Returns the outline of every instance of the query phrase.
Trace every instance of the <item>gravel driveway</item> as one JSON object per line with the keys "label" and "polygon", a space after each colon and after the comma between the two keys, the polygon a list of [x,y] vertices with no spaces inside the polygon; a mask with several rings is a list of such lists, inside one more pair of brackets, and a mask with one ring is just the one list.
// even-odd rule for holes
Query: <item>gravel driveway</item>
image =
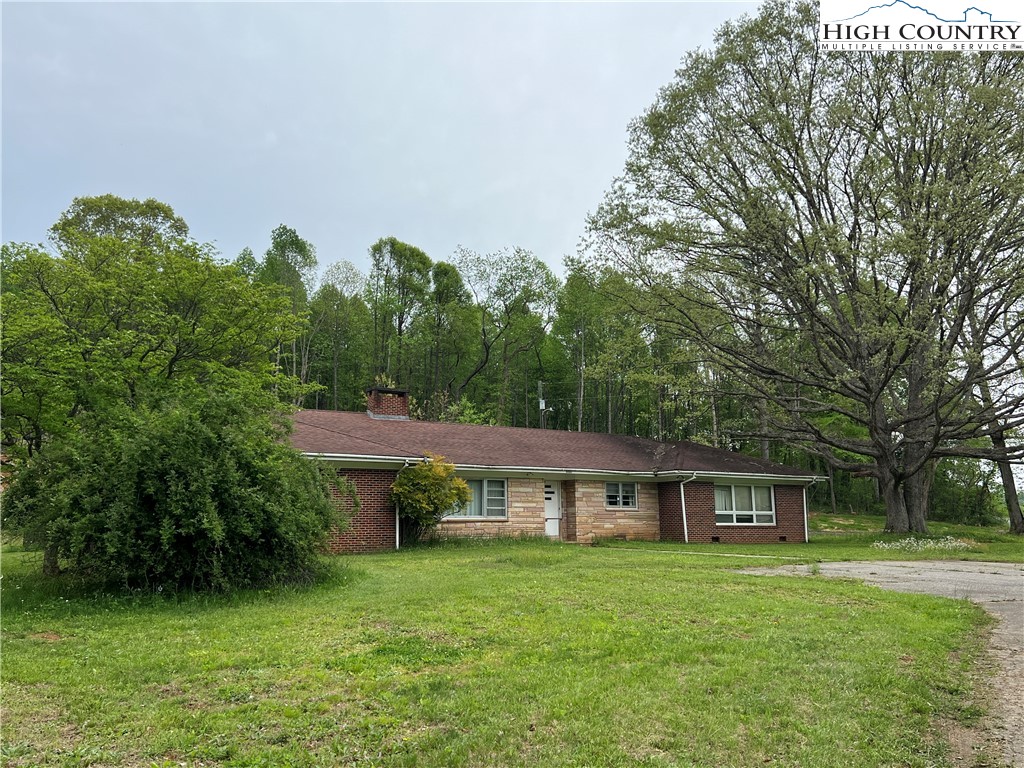
{"label": "gravel driveway", "polygon": [[[1024,565],[1015,564],[959,561],[889,561],[885,562],[831,562],[818,564],[817,569],[822,575],[860,579],[869,584],[896,591],[929,594],[959,599],[968,599],[980,605],[999,619],[991,637],[991,653],[1000,668],[993,682],[994,708],[999,722],[993,725],[992,739],[1002,748],[1004,762],[1015,768],[1024,768]],[[803,564],[776,568],[747,569],[742,572],[763,575],[810,575],[812,568]]]}

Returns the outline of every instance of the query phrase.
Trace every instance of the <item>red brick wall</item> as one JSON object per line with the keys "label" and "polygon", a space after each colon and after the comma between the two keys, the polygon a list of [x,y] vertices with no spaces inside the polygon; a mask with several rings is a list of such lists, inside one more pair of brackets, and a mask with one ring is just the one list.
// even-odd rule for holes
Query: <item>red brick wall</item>
{"label": "red brick wall", "polygon": [[789,542],[806,542],[805,525],[804,490],[803,486],[789,485],[776,485],[774,489],[776,510],[776,519],[780,535],[786,535]]}
{"label": "red brick wall", "polygon": [[668,541],[685,542],[680,489],[680,485],[678,481],[658,483],[659,522],[660,536],[661,541]]}
{"label": "red brick wall", "polygon": [[403,393],[388,392],[371,389],[367,391],[367,409],[370,413],[378,415],[408,417],[408,395]]}
{"label": "red brick wall", "polygon": [[329,535],[328,548],[331,553],[363,553],[395,550],[395,510],[389,499],[391,486],[397,474],[397,470],[371,469],[339,469],[337,474],[348,479],[354,483],[360,504],[360,509],[350,520],[344,531],[333,530]]}
{"label": "red brick wall", "polygon": [[716,525],[714,513],[714,483],[691,482],[684,485],[689,543],[710,543],[715,536],[721,543],[778,543],[783,535],[787,542],[805,542],[804,526],[803,487],[798,485],[774,485],[776,515],[776,525],[738,526]]}

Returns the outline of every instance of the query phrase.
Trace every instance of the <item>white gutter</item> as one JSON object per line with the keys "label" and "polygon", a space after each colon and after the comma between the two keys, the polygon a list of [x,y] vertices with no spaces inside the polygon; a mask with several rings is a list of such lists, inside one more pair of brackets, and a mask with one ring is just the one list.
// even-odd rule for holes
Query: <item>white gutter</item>
{"label": "white gutter", "polygon": [[423,457],[406,457],[387,455],[355,454],[338,454],[306,451],[301,454],[307,457],[334,460],[384,461],[393,463],[402,462],[407,463],[421,460]]}
{"label": "white gutter", "polygon": [[[465,464],[455,463],[456,470],[510,473],[548,473],[598,475],[602,476],[613,475],[656,479],[661,475],[648,471],[634,471],[610,469],[588,469],[573,467],[552,467],[508,465]],[[302,452],[307,457],[332,461],[360,463],[374,462],[405,465],[424,460],[422,456],[403,457],[360,454],[337,454]]]}
{"label": "white gutter", "polygon": [[696,478],[697,474],[693,473],[690,478],[681,481],[680,484],[681,506],[684,529],[684,543],[688,543],[688,529],[684,485],[692,481]]}
{"label": "white gutter", "polygon": [[[658,472],[642,471],[630,471],[611,469],[587,469],[576,467],[550,467],[507,465],[462,464],[455,463],[456,470],[463,470],[489,472],[500,472],[506,474],[555,473],[570,475],[599,476],[619,476],[641,478],[656,480],[687,472],[691,474],[689,481],[694,479],[737,478],[755,478],[768,480],[815,483],[825,478],[815,475],[801,476],[752,472],[718,472],[708,471],[674,470]],[[308,457],[343,462],[377,462],[406,465],[423,460],[423,456],[412,456],[408,457],[360,454],[338,454],[303,452]]]}
{"label": "white gutter", "polygon": [[697,471],[693,473],[698,479],[710,479],[721,478],[725,479],[738,477],[743,478],[748,478],[755,477],[767,480],[792,481],[802,481],[812,484],[820,481],[825,478],[814,475],[803,476],[779,474],[772,474],[753,472],[725,472],[703,471]]}

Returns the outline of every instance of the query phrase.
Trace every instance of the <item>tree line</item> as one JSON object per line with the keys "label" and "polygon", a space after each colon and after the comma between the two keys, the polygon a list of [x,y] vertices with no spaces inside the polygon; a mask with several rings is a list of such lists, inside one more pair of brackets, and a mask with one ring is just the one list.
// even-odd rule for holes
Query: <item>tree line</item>
{"label": "tree line", "polygon": [[[779,398],[766,397],[765,365],[794,362],[800,328],[785,329],[788,340],[770,341],[772,330],[765,322],[749,337],[745,328],[719,350],[700,334],[710,327],[739,329],[739,312],[730,318],[707,290],[696,300],[666,272],[652,276],[640,270],[568,259],[562,281],[535,255],[518,248],[482,255],[460,248],[446,261],[433,262],[422,250],[392,238],[382,238],[370,248],[371,270],[365,278],[347,261],[328,267],[321,282],[304,285],[291,273],[308,322],[297,344],[280,352],[281,363],[311,389],[295,401],[304,408],[362,409],[365,383],[374,380],[410,390],[414,417],[435,420],[633,434],[663,440],[687,439],[797,465],[830,479],[813,493],[818,506],[837,511],[886,511],[885,479],[878,477],[874,453],[859,446],[871,443],[870,429],[831,399],[807,415],[807,433],[798,434],[792,425],[792,390],[781,388]],[[998,462],[1000,447],[984,429],[996,422],[1005,436],[1016,429],[1004,404],[1002,416],[974,426],[959,444],[940,440],[921,471],[927,479],[927,508],[911,528],[923,530],[926,517],[979,523],[1007,517],[1017,496],[1012,474],[1000,474],[1012,452]],[[974,394],[959,406],[983,414],[990,405],[977,381],[960,389]],[[810,439],[810,430],[830,430],[842,436],[845,449],[830,455],[830,441]],[[907,383],[891,374],[888,396],[897,398]],[[910,417],[897,399],[888,403],[897,419]],[[694,313],[690,328],[679,319],[684,311]],[[915,333],[902,321],[891,333]],[[947,356],[948,376],[956,371],[954,355]],[[780,345],[776,359],[767,354],[772,344]],[[278,259],[272,246],[263,263]],[[889,458],[904,460],[897,445]],[[752,371],[742,368],[743,361],[757,362]],[[805,401],[821,396],[808,388]],[[251,274],[264,280],[259,263]],[[993,369],[993,379],[1005,376],[1003,369]]]}
{"label": "tree line", "polygon": [[[1024,61],[998,53],[849,57],[822,52],[815,43],[817,14],[814,4],[776,0],[754,17],[723,26],[712,50],[689,54],[653,106],[630,126],[627,167],[590,221],[582,260],[567,260],[561,284],[537,256],[517,248],[483,255],[461,249],[437,264],[418,248],[387,237],[372,245],[370,274],[346,293],[364,327],[350,338],[369,340],[355,369],[411,389],[423,418],[480,420],[501,424],[618,432],[664,439],[691,439],[804,466],[828,475],[831,507],[879,504],[892,531],[923,531],[935,510],[977,521],[1002,510],[1018,533],[1024,528],[1011,466],[1024,458],[1024,374],[1024,270],[1020,269],[1024,230],[1024,117],[1018,95],[1024,85]],[[310,340],[307,380],[329,388],[327,403],[358,407],[358,394],[338,395],[339,352]],[[315,329],[323,328],[336,285],[308,300]],[[953,505],[947,495],[971,485],[986,489],[972,504]],[[320,407],[318,394],[304,404]]]}

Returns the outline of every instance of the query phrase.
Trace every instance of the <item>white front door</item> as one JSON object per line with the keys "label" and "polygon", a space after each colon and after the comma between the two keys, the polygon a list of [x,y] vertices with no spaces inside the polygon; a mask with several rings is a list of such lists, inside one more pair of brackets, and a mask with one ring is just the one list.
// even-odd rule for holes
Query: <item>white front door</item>
{"label": "white front door", "polygon": [[561,505],[560,504],[560,491],[558,483],[545,482],[544,491],[545,532],[548,537],[555,538],[560,538]]}

